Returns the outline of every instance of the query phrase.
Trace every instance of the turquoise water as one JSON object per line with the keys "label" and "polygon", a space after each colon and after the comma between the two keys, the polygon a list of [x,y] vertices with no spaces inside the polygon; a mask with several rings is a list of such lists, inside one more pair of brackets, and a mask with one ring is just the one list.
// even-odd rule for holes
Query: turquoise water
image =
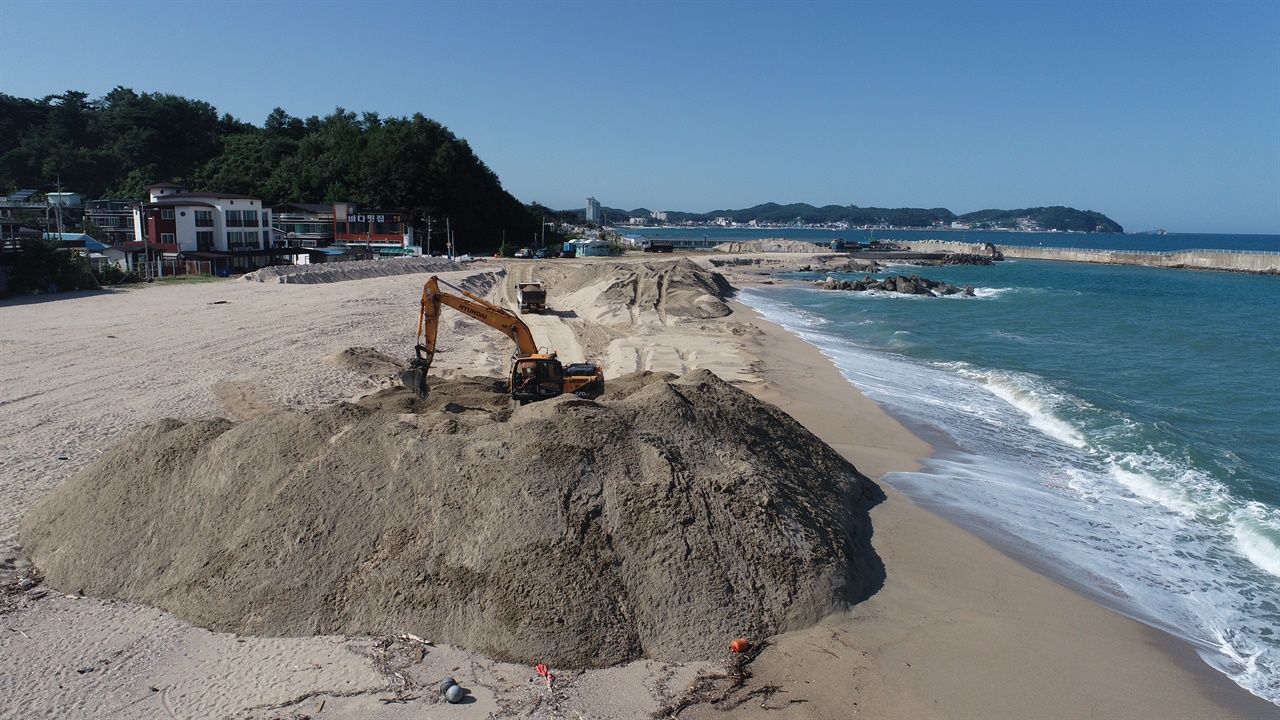
{"label": "turquoise water", "polygon": [[824,350],[852,383],[914,426],[938,449],[922,473],[893,473],[884,480],[927,507],[958,521],[1016,556],[1122,612],[1191,641],[1205,660],[1256,694],[1280,705],[1280,277],[1031,261],[1007,261],[991,267],[892,269],[976,288],[978,297],[929,298],[816,290],[802,285],[743,290],[740,299]]}

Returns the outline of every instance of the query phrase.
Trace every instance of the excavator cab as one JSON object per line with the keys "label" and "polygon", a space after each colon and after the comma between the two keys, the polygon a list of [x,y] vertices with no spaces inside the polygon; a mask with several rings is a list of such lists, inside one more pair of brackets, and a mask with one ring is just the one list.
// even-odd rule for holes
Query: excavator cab
{"label": "excavator cab", "polygon": [[547,399],[558,396],[564,392],[564,368],[553,352],[549,355],[517,356],[513,365],[510,387],[512,399],[524,403]]}

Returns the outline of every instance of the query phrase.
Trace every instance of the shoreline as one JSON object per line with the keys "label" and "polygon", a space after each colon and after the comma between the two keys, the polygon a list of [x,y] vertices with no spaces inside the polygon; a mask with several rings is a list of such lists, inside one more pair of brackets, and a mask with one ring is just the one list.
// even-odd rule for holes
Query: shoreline
{"label": "shoreline", "polygon": [[[942,717],[976,715],[1013,717],[1042,714],[1045,707],[1054,707],[1053,717],[1101,716],[1106,717],[1280,717],[1280,708],[1244,689],[1200,658],[1193,643],[1127,616],[1054,579],[1028,557],[1004,549],[939,512],[917,503],[882,477],[886,473],[916,471],[933,450],[923,438],[938,434],[937,429],[917,427],[863,396],[817,347],[735,300],[734,311],[743,310],[770,340],[760,347],[762,377],[779,388],[777,404],[842,454],[879,485],[888,499],[871,511],[874,548],[886,562],[886,587],[841,617],[827,618],[835,628],[856,626],[862,635],[901,637],[890,625],[917,622],[935,637],[929,647],[947,659],[945,673],[953,678],[939,686],[927,679],[893,689],[898,701],[872,713],[894,716],[931,694]],[[1026,613],[1026,605],[1035,604],[1038,642],[1027,644],[945,627],[943,622],[899,617],[891,605],[900,589],[928,587],[944,593],[949,584],[919,574],[927,566],[918,549],[934,543],[936,552],[982,565],[995,584],[1010,589],[985,608],[955,604],[936,594],[927,601],[933,612],[974,614],[998,631],[1008,620],[995,616]],[[823,415],[842,402],[856,408],[854,417],[875,421],[879,433],[911,435],[918,445],[897,436],[887,454],[883,440],[854,443]],[[1010,688],[1013,692],[989,694],[982,702],[960,710],[972,701],[962,688],[992,674],[1042,686],[1035,692]],[[865,403],[871,403],[885,418],[876,419],[841,389],[823,392],[791,382],[796,373],[777,367],[808,355],[804,363],[821,388],[840,382]],[[1050,685],[1032,669],[1054,655],[1063,666]],[[999,651],[984,650],[985,667],[976,668],[964,660],[975,644],[998,645]],[[1112,674],[1143,676],[1141,684],[1115,684]],[[979,591],[952,571],[938,571],[956,584]],[[867,712],[878,698],[872,697],[857,706]],[[910,449],[923,446],[927,452],[909,459]],[[1089,694],[1072,694],[1075,687],[1090,687]],[[820,398],[817,408],[803,398]],[[892,679],[878,678],[884,685],[897,685]],[[939,688],[950,693],[939,698]]]}
{"label": "shoreline", "polygon": [[[1104,608],[1035,572],[883,483],[884,473],[912,469],[933,451],[918,428],[909,428],[856,389],[817,348],[733,299],[727,318],[669,323],[643,317],[628,326],[586,316],[599,303],[594,293],[562,300],[588,356],[610,346],[628,351],[610,359],[616,373],[633,361],[655,370],[709,368],[787,412],[876,481],[888,498],[871,510],[872,546],[888,572],[883,587],[868,600],[801,630],[770,638],[744,691],[777,684],[781,693],[736,707],[733,716],[846,717],[856,713],[872,717],[1280,717],[1276,707],[1238,687],[1204,663],[1183,643]],[[83,295],[53,302],[6,304],[0,342],[13,349],[12,375],[3,385],[10,442],[0,453],[0,482],[11,500],[0,508],[0,542],[12,539],[18,515],[121,435],[162,417],[249,416],[264,406],[305,410],[376,390],[378,378],[325,361],[335,352],[358,346],[400,353],[413,337],[422,276],[403,276],[319,285],[227,282]],[[0,635],[0,717],[25,716],[33,708],[62,717],[233,717],[241,720],[294,713],[320,718],[549,717],[533,711],[546,697],[532,668],[499,663],[457,648],[433,646],[413,665],[413,644],[385,646],[404,660],[418,682],[450,674],[477,690],[475,705],[443,707],[430,699],[388,704],[398,681],[378,667],[373,637],[243,638],[193,627],[160,610],[129,603],[53,593],[4,617],[8,631]],[[556,709],[601,718],[643,718],[689,686],[696,672],[715,672],[714,661],[682,664],[643,660],[599,671],[563,672]],[[499,374],[509,348],[505,338],[451,323],[441,330],[449,353],[437,359],[441,373]],[[581,265],[484,262],[464,272],[469,277],[521,267],[572,271]],[[163,383],[119,378],[118,367],[166,367]],[[724,268],[738,289],[765,280],[744,269]],[[714,705],[688,707],[680,718],[723,717]],[[76,365],[74,383],[51,357],[94,358]]]}

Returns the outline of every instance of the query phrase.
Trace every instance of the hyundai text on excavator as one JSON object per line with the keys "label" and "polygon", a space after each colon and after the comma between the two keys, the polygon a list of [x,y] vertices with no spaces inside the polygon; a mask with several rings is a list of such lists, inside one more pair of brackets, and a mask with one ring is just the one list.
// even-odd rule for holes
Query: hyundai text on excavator
{"label": "hyundai text on excavator", "polygon": [[[447,305],[500,331],[515,341],[517,348],[513,355],[509,387],[512,399],[520,404],[553,398],[569,392],[587,399],[593,399],[604,393],[604,380],[601,368],[593,363],[562,364],[555,351],[540,352],[527,325],[514,313],[455,286],[450,285],[433,275],[424,284],[415,351],[417,357],[411,361],[406,383],[422,397],[427,396],[426,376],[434,358],[438,326],[442,305]],[[454,293],[442,291],[440,285],[450,288]]]}

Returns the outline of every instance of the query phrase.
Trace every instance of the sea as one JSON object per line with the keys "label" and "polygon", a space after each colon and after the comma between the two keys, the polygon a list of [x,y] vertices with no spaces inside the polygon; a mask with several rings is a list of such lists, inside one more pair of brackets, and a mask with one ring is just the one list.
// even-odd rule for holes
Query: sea
{"label": "sea", "polygon": [[[992,266],[888,267],[876,277],[912,273],[974,289],[974,296],[939,298],[817,290],[802,282],[741,290],[739,299],[820,349],[858,389],[893,413],[936,448],[920,472],[889,474],[884,482],[1050,576],[1116,610],[1188,641],[1206,662],[1258,696],[1280,705],[1280,280],[1277,276],[1007,259]],[[891,233],[776,230],[737,232],[735,239],[923,239],[1126,250],[1197,249],[1280,252],[1280,235],[1098,235],[1035,233]],[[827,276],[796,272],[785,276],[801,282]]]}

